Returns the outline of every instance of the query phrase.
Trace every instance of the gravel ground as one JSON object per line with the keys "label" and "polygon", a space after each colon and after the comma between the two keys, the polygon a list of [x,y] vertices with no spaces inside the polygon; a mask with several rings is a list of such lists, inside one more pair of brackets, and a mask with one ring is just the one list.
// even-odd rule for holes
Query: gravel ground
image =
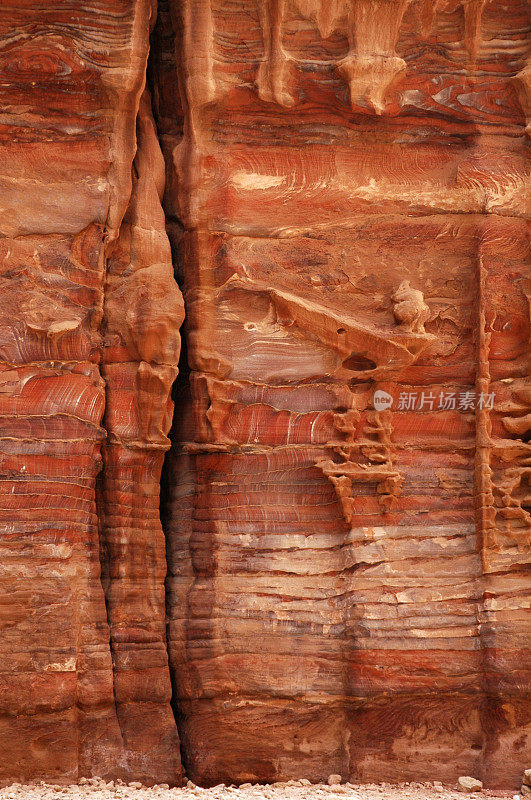
{"label": "gravel ground", "polygon": [[208,789],[197,787],[190,783],[186,789],[170,789],[165,784],[148,788],[135,784],[108,783],[91,778],[85,785],[57,786],[44,784],[32,785],[13,784],[0,790],[0,800],[97,800],[192,800],[495,800],[520,800],[521,795],[516,792],[485,791],[470,793],[457,792],[455,787],[444,787],[440,784],[423,784],[415,783],[396,785],[384,784],[376,785],[372,784],[362,785],[344,784],[339,786],[317,785],[305,785],[302,781],[267,785],[244,785],[238,788],[221,785]]}

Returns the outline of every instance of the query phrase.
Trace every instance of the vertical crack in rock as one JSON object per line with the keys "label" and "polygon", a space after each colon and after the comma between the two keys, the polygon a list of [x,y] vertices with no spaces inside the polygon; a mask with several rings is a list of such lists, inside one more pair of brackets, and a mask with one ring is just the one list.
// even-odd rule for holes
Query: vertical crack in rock
{"label": "vertical crack in rock", "polygon": [[[186,557],[186,553],[174,551],[176,538],[173,533],[176,522],[174,512],[176,508],[189,500],[190,481],[176,473],[174,465],[179,446],[190,410],[190,375],[186,331],[183,336],[178,373],[172,389],[173,421],[169,435],[171,446],[165,458],[161,476],[160,501],[160,516],[165,539],[167,571],[166,584],[166,624],[170,620],[172,604],[173,571],[171,566]],[[151,48],[148,71],[148,79],[153,98],[152,103],[158,129],[159,143],[166,156],[182,138],[183,129],[182,124],[181,94],[178,82],[175,54],[175,38],[170,18],[167,0],[159,0],[157,23],[151,38]],[[171,244],[175,281],[180,285],[183,280],[183,260],[182,247],[183,229],[174,200],[174,175],[172,169],[167,169],[166,189],[163,204],[166,217],[166,230]],[[180,736],[182,770],[187,771],[189,762],[187,746]],[[182,728],[182,716],[178,704],[173,702],[173,710],[179,734]],[[176,698],[176,684],[175,673],[171,672],[173,695]]]}
{"label": "vertical crack in rock", "polygon": [[[179,473],[175,466],[179,451],[178,443],[182,440],[183,409],[189,408],[190,400],[189,371],[187,363],[186,340],[184,336],[179,369],[179,373],[172,390],[172,398],[174,406],[174,419],[169,435],[171,446],[166,455],[161,477],[160,510],[161,522],[165,536],[167,569],[166,586],[166,608],[167,642],[172,634],[169,625],[175,600],[173,593],[175,564],[188,559],[188,554],[176,548],[176,540],[175,532],[181,520],[175,516],[175,508],[182,508],[185,514],[192,506],[192,496],[194,488],[185,472]],[[171,676],[173,701],[172,708],[180,737],[181,761],[184,774],[189,774],[190,759],[187,744],[182,735],[183,727],[183,716],[176,698],[178,697],[176,676],[173,670]]]}
{"label": "vertical crack in rock", "polygon": [[[180,328],[184,315],[183,300],[174,279],[170,247],[161,202],[165,181],[165,168],[152,115],[150,95],[146,85],[148,18],[138,27],[145,50],[136,56],[138,72],[123,103],[118,105],[113,175],[115,179],[111,200],[104,311],[104,348],[102,372],[106,383],[105,424],[108,436],[103,449],[104,541],[109,564],[106,595],[113,661],[114,690],[117,713],[124,744],[124,767],[127,774],[145,782],[165,781],[178,784],[181,776],[179,740],[171,708],[171,686],[166,645],[164,584],[166,572],[165,543],[159,515],[160,478],[172,417],[171,387],[176,376],[180,349]],[[130,186],[128,205],[123,198]],[[136,126],[130,117],[136,111]]]}

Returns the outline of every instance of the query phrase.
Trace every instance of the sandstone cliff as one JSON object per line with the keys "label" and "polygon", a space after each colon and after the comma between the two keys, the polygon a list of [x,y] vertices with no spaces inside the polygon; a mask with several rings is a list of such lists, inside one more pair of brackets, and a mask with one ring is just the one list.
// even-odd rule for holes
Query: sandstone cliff
{"label": "sandstone cliff", "polygon": [[332,771],[352,780],[453,779],[465,772],[492,786],[516,786],[528,757],[529,696],[528,639],[530,505],[529,256],[526,234],[526,115],[530,104],[526,6],[519,0],[351,0],[158,0],[57,1],[7,0],[0,9],[1,291],[0,299],[1,551],[0,779],[71,779],[91,774],[180,783],[182,768],[198,784],[327,777]]}
{"label": "sandstone cliff", "polygon": [[161,467],[171,419],[170,388],[177,372],[183,305],[174,277],[160,198],[164,187],[164,166],[151,113],[145,77],[154,9],[148,1],[61,3],[7,2],[0,7],[1,135],[1,220],[0,371],[1,553],[0,779],[71,779],[90,774],[137,776],[146,781],[180,779],[179,738],[170,705],[171,690],[165,636],[165,545],[158,512]]}

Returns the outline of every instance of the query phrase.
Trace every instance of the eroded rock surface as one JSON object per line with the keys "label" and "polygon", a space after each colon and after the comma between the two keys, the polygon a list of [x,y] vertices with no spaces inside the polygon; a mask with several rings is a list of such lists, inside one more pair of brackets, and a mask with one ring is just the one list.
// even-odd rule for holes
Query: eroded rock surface
{"label": "eroded rock surface", "polygon": [[165,545],[158,514],[160,473],[171,417],[170,388],[177,371],[183,303],[175,283],[160,197],[164,186],[164,167],[144,85],[151,29],[156,9],[146,0],[61,3],[7,2],[0,7],[1,152],[0,293],[0,516],[1,536],[0,781],[39,779],[71,780],[91,774],[180,782],[179,738],[170,705],[171,688],[165,640]]}
{"label": "eroded rock surface", "polygon": [[[528,604],[529,502],[529,283],[525,209],[525,128],[529,102],[525,5],[519,2],[400,0],[158,0],[57,1],[7,0],[0,6],[0,427],[0,622],[0,781],[73,781],[86,774],[180,785],[182,757],[188,776],[200,784],[286,780],[428,780],[454,783],[460,775],[476,775],[487,786],[517,787],[527,762],[529,709],[525,609]],[[183,309],[173,265],[186,300],[185,349],[175,387]],[[159,517],[160,474],[171,441],[163,475],[162,528]]]}
{"label": "eroded rock surface", "polygon": [[[157,115],[168,171],[165,206],[181,264],[190,375],[176,387],[180,413],[173,427],[164,513],[169,555],[169,646],[186,768],[197,783],[308,778],[428,779],[435,752],[440,779],[454,782],[462,774],[478,775],[489,785],[518,785],[526,744],[525,594],[529,538],[528,352],[529,300],[524,195],[526,45],[522,37],[524,10],[520,2],[497,3],[319,2],[173,0],[160,4]],[[176,33],[176,71],[172,66],[171,29]],[[182,110],[170,94],[179,79]]]}

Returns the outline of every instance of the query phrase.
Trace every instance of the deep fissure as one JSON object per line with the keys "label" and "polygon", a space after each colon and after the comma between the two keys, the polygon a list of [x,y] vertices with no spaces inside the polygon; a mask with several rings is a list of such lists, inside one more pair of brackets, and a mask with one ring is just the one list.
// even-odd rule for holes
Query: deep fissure
{"label": "deep fissure", "polygon": [[[175,673],[171,661],[170,634],[169,626],[170,622],[171,564],[171,525],[173,517],[172,495],[176,487],[173,466],[175,451],[183,437],[181,431],[183,411],[190,395],[188,353],[186,327],[186,303],[185,306],[185,320],[181,330],[181,349],[177,376],[173,384],[171,395],[173,406],[172,424],[168,436],[171,445],[165,456],[161,473],[159,506],[161,523],[165,538],[167,572],[165,582],[166,626],[166,645],[172,692],[171,707],[179,734],[181,761],[185,774],[188,770],[190,763],[182,724],[183,714],[178,705]],[[165,109],[160,107],[161,97],[158,82],[164,58],[168,56],[168,52],[176,57],[175,33],[170,22],[170,13],[167,0],[158,0],[157,19],[155,28],[151,35],[150,48],[146,77],[150,89],[154,119],[157,126],[159,141],[163,154],[164,150],[159,127],[160,114],[165,114]],[[182,290],[183,278],[182,227],[179,219],[166,211],[163,198],[163,207],[165,211],[166,228],[171,248],[175,281]],[[174,120],[178,135],[182,130],[182,120]],[[164,40],[169,40],[171,44],[162,53]],[[156,61],[158,69],[153,67]],[[179,92],[177,85],[174,91]]]}

